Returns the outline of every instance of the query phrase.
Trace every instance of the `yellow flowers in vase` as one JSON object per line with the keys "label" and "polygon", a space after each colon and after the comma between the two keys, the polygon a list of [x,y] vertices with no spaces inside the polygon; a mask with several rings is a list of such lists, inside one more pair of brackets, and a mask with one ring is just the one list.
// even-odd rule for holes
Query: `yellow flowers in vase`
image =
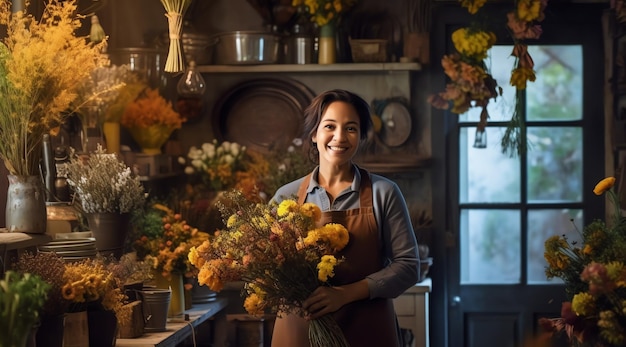
{"label": "yellow flowers in vase", "polygon": [[162,146],[169,138],[174,130],[181,128],[182,124],[185,120],[180,114],[173,109],[172,103],[161,96],[158,89],[153,89],[147,88],[132,102],[126,106],[121,119],[121,125],[128,129],[134,139],[145,154],[160,154]]}
{"label": "yellow flowers in vase", "polygon": [[96,44],[91,43],[83,37],[76,36],[74,32],[82,26],[76,12],[77,0],[47,0],[42,16],[38,19],[25,11],[12,12],[12,2],[8,0],[0,0],[0,24],[6,28],[7,35],[0,45],[0,130],[0,157],[11,174],[21,176],[39,175],[39,164],[42,151],[40,148],[43,136],[63,121],[64,115],[76,97],[76,92],[84,79],[88,78],[92,71],[108,61],[100,52],[106,40]]}

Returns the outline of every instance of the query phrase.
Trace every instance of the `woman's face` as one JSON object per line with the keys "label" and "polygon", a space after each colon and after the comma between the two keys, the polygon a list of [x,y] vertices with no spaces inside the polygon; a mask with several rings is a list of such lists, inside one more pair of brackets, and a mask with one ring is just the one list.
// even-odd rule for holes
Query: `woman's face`
{"label": "woman's face", "polygon": [[356,153],[359,146],[360,136],[360,119],[355,109],[351,104],[340,101],[335,101],[328,105],[322,116],[320,123],[312,139],[316,144],[319,154],[320,166],[324,164],[338,166],[349,163]]}

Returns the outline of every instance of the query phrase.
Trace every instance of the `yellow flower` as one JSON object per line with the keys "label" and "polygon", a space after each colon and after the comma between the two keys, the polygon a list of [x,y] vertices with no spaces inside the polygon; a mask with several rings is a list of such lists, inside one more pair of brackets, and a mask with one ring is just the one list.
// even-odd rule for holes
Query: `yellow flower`
{"label": "yellow flower", "polygon": [[452,40],[455,47],[462,55],[481,61],[487,57],[487,51],[496,43],[496,38],[495,33],[478,30],[472,30],[468,28],[461,28],[452,33]]}
{"label": "yellow flower", "polygon": [[330,255],[324,255],[321,259],[317,266],[318,272],[318,279],[323,282],[327,282],[329,278],[334,276],[334,269],[337,264],[337,260],[334,256]]}
{"label": "yellow flower", "polygon": [[519,0],[518,2],[517,13],[520,20],[528,22],[531,22],[539,18],[541,14],[541,0]]}
{"label": "yellow flower", "polygon": [[255,293],[251,293],[248,297],[247,296],[244,302],[244,307],[249,314],[254,315],[259,315],[263,313],[264,305],[264,303],[261,297]]}
{"label": "yellow flower", "polygon": [[315,204],[311,203],[305,203],[301,206],[301,210],[302,214],[311,218],[316,222],[320,220],[321,216],[321,211],[319,207]]}
{"label": "yellow flower", "polygon": [[598,183],[595,187],[593,191],[595,195],[601,195],[605,192],[613,187],[616,179],[613,177],[607,177]]}
{"label": "yellow flower", "polygon": [[535,82],[536,76],[534,70],[530,68],[518,67],[512,71],[510,81],[510,85],[515,87],[520,90],[526,89],[527,81]]}
{"label": "yellow flower", "polygon": [[281,202],[278,207],[277,213],[279,217],[283,217],[288,215],[290,213],[298,210],[298,205],[296,201],[294,200],[289,199]]}
{"label": "yellow flower", "polygon": [[486,3],[486,0],[459,0],[461,6],[467,8],[469,13],[472,14],[476,14],[481,7]]}
{"label": "yellow flower", "polygon": [[586,292],[582,292],[575,295],[572,300],[572,309],[577,315],[584,316],[589,316],[595,314],[596,308],[595,301],[594,297],[590,294]]}

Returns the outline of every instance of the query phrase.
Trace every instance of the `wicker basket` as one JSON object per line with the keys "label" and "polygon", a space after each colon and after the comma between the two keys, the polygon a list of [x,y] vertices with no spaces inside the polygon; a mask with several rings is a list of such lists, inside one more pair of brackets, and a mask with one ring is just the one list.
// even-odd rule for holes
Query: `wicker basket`
{"label": "wicker basket", "polygon": [[353,61],[356,63],[363,62],[385,62],[387,59],[387,40],[383,39],[349,39]]}

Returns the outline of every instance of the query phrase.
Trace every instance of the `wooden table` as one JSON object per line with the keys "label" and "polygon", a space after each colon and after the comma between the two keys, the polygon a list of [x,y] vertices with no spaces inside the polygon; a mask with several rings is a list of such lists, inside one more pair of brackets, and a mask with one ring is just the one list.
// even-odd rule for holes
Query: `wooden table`
{"label": "wooden table", "polygon": [[198,334],[197,327],[203,323],[221,313],[228,303],[227,299],[218,297],[216,301],[204,304],[196,304],[190,309],[185,311],[185,315],[189,315],[189,320],[184,322],[183,318],[175,319],[168,319],[166,326],[166,331],[160,332],[146,332],[141,337],[130,339],[117,339],[116,347],[175,347],[184,342],[188,338]]}
{"label": "wooden table", "polygon": [[15,232],[7,232],[7,228],[0,228],[0,274],[3,274],[9,267],[9,252],[13,252],[13,257],[17,258],[20,251],[32,248],[36,250],[36,246],[46,243],[52,240],[52,237],[46,234],[30,234]]}

